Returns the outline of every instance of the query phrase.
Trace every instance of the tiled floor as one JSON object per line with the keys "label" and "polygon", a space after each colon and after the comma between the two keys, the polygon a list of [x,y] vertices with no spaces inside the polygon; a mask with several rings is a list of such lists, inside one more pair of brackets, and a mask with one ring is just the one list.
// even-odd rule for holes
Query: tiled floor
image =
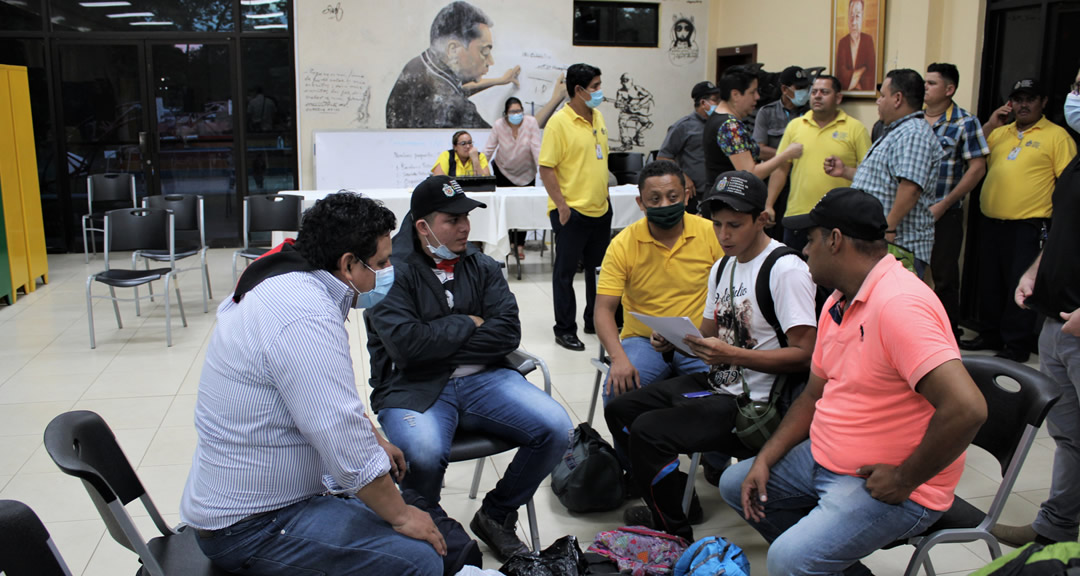
{"label": "tiled floor", "polygon": [[[211,304],[211,314],[202,314],[197,272],[189,272],[182,280],[189,326],[184,328],[174,312],[172,348],[165,347],[163,303],[148,304],[139,318],[130,303],[121,306],[125,329],[117,330],[108,301],[95,303],[98,349],[89,350],[84,292],[86,275],[102,267],[100,257],[85,266],[82,255],[50,255],[50,283],[0,311],[0,498],[20,500],[30,505],[44,521],[75,574],[111,576],[136,572],[137,558],[111,539],[79,481],[60,473],[42,448],[42,431],[53,416],[70,409],[89,409],[100,413],[112,427],[133,466],[168,521],[178,522],[178,506],[196,440],[193,424],[193,410],[203,356],[214,324],[214,308],[229,291],[231,251],[213,250],[210,259],[216,299]],[[556,396],[577,422],[586,420],[595,372],[588,361],[597,351],[596,337],[582,335],[589,349],[581,354],[556,347],[551,333],[552,316],[549,262],[529,251],[523,280],[509,280],[521,309],[524,348],[545,358],[551,369]],[[744,547],[757,574],[763,573],[767,544],[720,500],[718,492],[698,474],[696,482],[706,514],[706,523],[694,529],[697,536],[719,534]],[[1029,522],[1048,491],[1054,444],[1043,431],[1031,452],[1002,519],[1009,523]],[[621,525],[621,511],[587,515],[568,514],[545,485],[535,497],[542,541],[546,545],[563,534],[575,534],[586,546],[598,531]],[[988,454],[973,448],[958,493],[985,509],[1000,479],[996,464]],[[466,497],[473,467],[471,462],[452,465],[447,476],[443,505],[452,516],[467,524],[480,502]],[[988,561],[986,548],[975,545],[945,545],[932,554],[939,573],[967,573]],[[877,574],[901,574],[911,551],[910,546],[873,554],[866,562]],[[357,381],[362,397],[367,398],[366,373],[368,362],[359,323],[354,316],[350,324]],[[491,488],[512,455],[491,457],[485,467],[481,491]],[[152,523],[136,505],[132,509],[146,535],[152,534]],[[488,567],[499,567],[492,557],[484,558]],[[608,433],[599,414],[595,426]],[[538,371],[530,379],[541,383]],[[583,294],[583,284],[579,279],[578,294]]]}

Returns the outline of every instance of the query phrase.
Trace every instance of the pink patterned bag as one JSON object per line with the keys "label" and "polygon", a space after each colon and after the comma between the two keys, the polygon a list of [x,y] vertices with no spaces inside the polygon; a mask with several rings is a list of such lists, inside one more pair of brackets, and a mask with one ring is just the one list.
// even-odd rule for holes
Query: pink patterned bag
{"label": "pink patterned bag", "polygon": [[618,529],[598,533],[588,551],[602,555],[614,561],[622,573],[630,573],[634,576],[649,576],[670,574],[677,561],[690,544],[685,539],[641,526],[625,526]]}

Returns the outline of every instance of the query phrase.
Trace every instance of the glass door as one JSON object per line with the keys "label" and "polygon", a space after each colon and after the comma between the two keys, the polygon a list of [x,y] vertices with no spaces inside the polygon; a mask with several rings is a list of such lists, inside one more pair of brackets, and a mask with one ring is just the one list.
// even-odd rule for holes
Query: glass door
{"label": "glass door", "polygon": [[152,122],[156,127],[152,134],[150,145],[154,157],[150,188],[154,194],[202,194],[205,200],[207,243],[218,246],[236,243],[243,211],[237,186],[235,154],[237,110],[233,95],[235,73],[233,48],[230,43],[192,43],[148,42],[149,69]]}

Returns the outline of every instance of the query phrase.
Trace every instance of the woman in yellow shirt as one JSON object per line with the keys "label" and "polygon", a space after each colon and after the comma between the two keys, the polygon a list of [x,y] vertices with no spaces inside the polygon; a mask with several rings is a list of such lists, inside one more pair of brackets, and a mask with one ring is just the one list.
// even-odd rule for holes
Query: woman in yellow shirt
{"label": "woman in yellow shirt", "polygon": [[452,178],[460,176],[490,176],[488,160],[484,154],[476,147],[470,134],[465,131],[457,131],[452,138],[453,148],[441,153],[431,171],[433,175],[446,175]]}

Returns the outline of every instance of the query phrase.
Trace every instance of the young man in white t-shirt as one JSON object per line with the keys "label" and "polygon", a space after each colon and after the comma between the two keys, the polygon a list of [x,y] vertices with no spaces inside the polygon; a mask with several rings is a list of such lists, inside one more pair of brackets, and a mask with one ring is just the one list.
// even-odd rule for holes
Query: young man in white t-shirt
{"label": "young man in white t-shirt", "polygon": [[[816,335],[815,288],[805,262],[794,253],[776,258],[769,273],[769,289],[778,326],[786,339],[786,346],[762,312],[756,296],[758,273],[772,252],[784,246],[764,233],[767,216],[763,214],[767,195],[765,183],[747,171],[724,172],[701,202],[702,214],[710,216],[718,239],[728,257],[714,264],[708,280],[709,287],[701,329],[703,337],[687,336],[680,345],[710,365],[709,372],[666,380],[619,396],[605,407],[605,417],[616,442],[629,454],[634,477],[647,505],[629,508],[624,515],[627,525],[644,525],[693,540],[690,522],[680,505],[687,475],[677,470],[679,453],[718,451],[745,458],[753,454],[733,432],[737,410],[736,398],[748,389],[751,400],[767,402],[778,375],[808,371]],[[659,352],[670,351],[674,346],[655,333],[651,340]]]}

